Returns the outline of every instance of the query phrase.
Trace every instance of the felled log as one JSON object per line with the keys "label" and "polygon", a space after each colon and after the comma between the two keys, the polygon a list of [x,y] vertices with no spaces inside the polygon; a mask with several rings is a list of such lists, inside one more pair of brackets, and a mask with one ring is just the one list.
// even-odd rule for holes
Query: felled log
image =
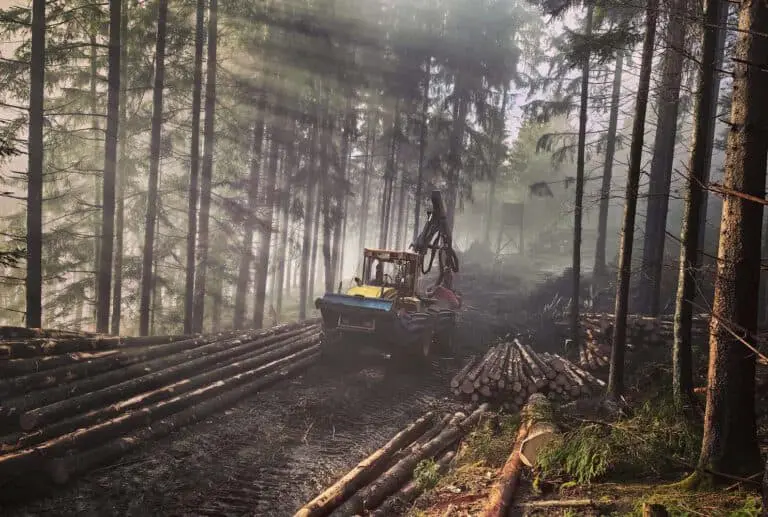
{"label": "felled log", "polygon": [[[158,353],[162,353],[161,357],[147,361],[133,362],[127,366],[109,371],[80,380],[29,393],[13,399],[4,400],[0,409],[0,416],[7,417],[61,401],[78,393],[87,393],[93,391],[144,375],[148,372],[165,368],[169,366],[205,356],[210,353],[227,349],[238,343],[238,339],[229,339],[201,345],[190,350],[175,350],[182,341],[156,347],[172,347],[178,354],[170,353],[167,348],[160,352],[150,352],[153,357]],[[287,332],[271,333],[258,341],[265,346],[289,334],[294,335],[309,331],[305,328],[300,328]]]}
{"label": "felled log", "polygon": [[467,373],[465,378],[461,386],[461,392],[465,394],[473,394],[475,387],[475,381],[479,376],[483,369],[485,364],[488,360],[491,353],[490,349]]}
{"label": "felled log", "polygon": [[540,450],[555,439],[557,431],[555,426],[550,420],[551,410],[551,406],[548,400],[541,394],[537,393],[530,396],[526,408],[526,418],[528,425],[527,433],[520,446],[520,459],[526,466],[531,467],[535,465],[538,454]]}
{"label": "felled log", "polygon": [[489,381],[500,381],[502,377],[502,371],[505,367],[509,352],[510,346],[508,343],[502,343],[496,347],[499,351],[493,363],[490,367],[488,373],[488,377]]}
{"label": "felled log", "polygon": [[529,374],[528,376],[535,386],[540,389],[547,385],[547,380],[541,371],[538,364],[532,357],[528,350],[522,345],[518,339],[514,339],[514,343],[520,353],[521,358],[521,362],[524,368],[528,370]]}
{"label": "felled log", "polygon": [[527,434],[528,426],[527,422],[522,422],[515,440],[512,451],[501,470],[498,479],[491,488],[490,494],[482,513],[482,517],[503,517],[508,514],[510,505],[518,485],[522,468],[522,462],[520,456],[520,447]]}
{"label": "felled log", "polygon": [[528,353],[529,357],[536,363],[541,373],[546,379],[550,380],[554,380],[556,376],[557,372],[552,368],[544,361],[541,358],[528,344],[521,343]]}
{"label": "felled log", "polygon": [[242,398],[274,383],[299,373],[318,359],[319,354],[315,351],[312,355],[307,356],[302,359],[286,364],[278,370],[263,376],[255,380],[224,391],[219,395],[201,402],[140,429],[129,435],[123,436],[97,447],[53,460],[48,464],[48,471],[55,482],[63,484],[73,477],[100,465],[108,463],[151,440],[165,436],[182,427],[197,422],[218,411],[231,406]]}
{"label": "felled log", "polygon": [[460,387],[463,381],[467,374],[474,365],[476,360],[476,356],[472,355],[462,369],[452,378],[450,385],[451,388],[455,389]]}
{"label": "felled log", "polygon": [[591,499],[570,499],[568,500],[547,500],[531,501],[515,505],[515,506],[528,509],[547,508],[582,508],[595,506],[595,502]]}
{"label": "felled log", "polygon": [[[405,515],[407,507],[412,502],[424,491],[424,487],[416,480],[412,480],[406,484],[403,488],[394,495],[388,499],[377,509],[369,514],[372,517],[383,517],[390,516]],[[436,461],[436,470],[438,474],[442,474],[446,472],[455,455],[455,451],[447,451]]]}
{"label": "felled log", "polygon": [[33,469],[44,459],[55,457],[70,449],[93,447],[104,441],[160,419],[210,398],[237,387],[241,384],[252,381],[277,369],[289,366],[293,362],[315,354],[319,351],[319,346],[315,345],[299,352],[251,370],[234,375],[225,372],[214,382],[202,387],[133,411],[126,412],[115,418],[53,439],[33,447],[0,456],[0,478]]}
{"label": "felled log", "polygon": [[[29,430],[57,420],[61,417],[75,414],[128,397],[139,395],[145,390],[152,390],[145,397],[155,400],[201,386],[220,376],[224,372],[234,374],[291,354],[319,341],[319,336],[303,334],[286,338],[264,350],[258,340],[161,370],[98,390],[90,392],[23,413],[20,418],[20,424],[23,430]],[[205,373],[167,385],[167,383],[179,380],[188,375],[201,371]],[[206,372],[211,366],[216,368]]]}
{"label": "felled log", "polygon": [[58,355],[77,352],[92,352],[131,346],[153,346],[203,337],[199,336],[154,336],[130,338],[111,336],[64,336],[57,338],[52,336],[42,337],[33,337],[12,341],[0,341],[0,359],[16,359]]}
{"label": "felled log", "polygon": [[660,504],[644,503],[642,507],[642,517],[667,517],[669,516],[668,512],[664,506]]}
{"label": "felled log", "polygon": [[435,412],[428,412],[401,431],[382,447],[374,452],[332,485],[296,512],[293,517],[321,517],[329,515],[340,505],[379,474],[384,471],[393,455],[411,443],[422,435],[434,421]]}
{"label": "felled log", "polygon": [[71,365],[98,358],[110,356],[120,353],[119,349],[90,352],[74,352],[65,354],[50,356],[43,356],[25,359],[16,359],[0,360],[0,377],[5,379],[18,376],[39,372]]}
{"label": "felled log", "polygon": [[453,444],[471,428],[477,424],[482,416],[488,410],[488,404],[482,404],[474,412],[457,424],[450,425],[434,438],[416,449],[410,454],[391,467],[370,485],[350,499],[349,504],[345,506],[345,514],[353,515],[359,514],[365,510],[372,510],[376,508],[388,497],[393,494],[410,479],[416,466],[422,460],[433,457]]}

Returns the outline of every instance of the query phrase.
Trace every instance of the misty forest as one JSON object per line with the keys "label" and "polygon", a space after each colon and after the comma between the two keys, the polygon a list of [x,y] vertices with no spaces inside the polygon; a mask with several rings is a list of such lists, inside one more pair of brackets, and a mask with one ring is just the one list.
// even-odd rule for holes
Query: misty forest
{"label": "misty forest", "polygon": [[763,0],[412,0],[2,0],[0,15],[0,515],[508,516],[768,516],[768,273],[768,228],[763,227],[768,161],[768,4]]}

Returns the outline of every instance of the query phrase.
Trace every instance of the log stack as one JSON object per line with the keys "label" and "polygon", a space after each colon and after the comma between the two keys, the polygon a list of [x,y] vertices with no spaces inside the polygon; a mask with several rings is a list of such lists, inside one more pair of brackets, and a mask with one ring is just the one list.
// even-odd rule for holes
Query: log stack
{"label": "log stack", "polygon": [[144,443],[234,404],[239,398],[300,371],[312,363],[319,354],[320,329],[317,320],[257,330],[197,336],[170,336],[143,338],[119,338],[85,334],[20,336],[17,332],[6,331],[6,339],[0,339],[0,449],[0,482],[46,472],[57,482],[65,482],[73,476],[110,461]]}
{"label": "log stack", "polygon": [[461,370],[450,380],[450,386],[455,396],[474,402],[485,401],[499,403],[507,410],[517,411],[533,393],[542,393],[551,400],[566,402],[582,396],[588,396],[600,390],[605,383],[558,354],[538,353],[518,338],[494,344],[482,357],[471,357]]}
{"label": "log stack", "polygon": [[[614,318],[612,314],[604,313],[589,313],[581,315],[581,335],[579,355],[579,365],[583,368],[593,371],[608,367],[610,358],[612,342]],[[627,347],[630,351],[640,349],[667,346],[674,340],[674,323],[671,317],[666,315],[658,318],[639,315],[628,315],[627,322]],[[693,320],[692,335],[694,340],[706,339],[708,332],[708,318],[704,315],[695,315]]]}
{"label": "log stack", "polygon": [[445,469],[453,457],[453,448],[460,439],[476,426],[489,407],[484,403],[468,415],[461,413],[439,415],[436,411],[427,413],[405,428],[382,447],[374,452],[336,482],[297,511],[293,517],[318,517],[330,515],[336,511],[338,515],[403,515],[412,501],[422,492],[423,488],[413,476],[417,466],[424,460],[434,460],[438,471]]}

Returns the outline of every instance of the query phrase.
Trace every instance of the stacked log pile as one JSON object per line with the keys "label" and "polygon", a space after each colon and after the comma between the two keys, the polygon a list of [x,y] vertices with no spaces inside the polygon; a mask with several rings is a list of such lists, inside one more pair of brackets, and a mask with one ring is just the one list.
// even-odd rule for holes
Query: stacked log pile
{"label": "stacked log pile", "polygon": [[55,482],[65,482],[73,476],[110,461],[147,442],[232,405],[240,398],[279,380],[302,371],[318,357],[320,336],[318,321],[308,321],[256,331],[196,336],[172,336],[141,338],[120,338],[81,334],[64,335],[40,334],[36,336],[12,335],[0,342],[0,482],[48,471]]}
{"label": "stacked log pile", "polygon": [[[583,369],[596,370],[608,367],[610,358],[612,342],[614,318],[612,314],[602,313],[589,313],[581,315],[581,337],[579,353],[579,364]],[[674,340],[674,321],[668,316],[657,318],[639,315],[629,315],[627,319],[627,348],[631,350],[640,348],[666,346]],[[708,318],[704,315],[695,315],[693,320],[692,335],[694,340],[706,339],[708,332]]]}
{"label": "stacked log pile", "polygon": [[423,490],[418,481],[413,479],[415,469],[423,460],[434,460],[438,470],[446,469],[453,457],[455,444],[476,425],[489,407],[484,403],[467,416],[462,413],[440,415],[435,412],[430,412],[415,421],[400,432],[381,448],[377,450],[307,504],[297,511],[294,517],[317,517],[330,515],[338,509],[337,515],[403,515],[408,507]]}
{"label": "stacked log pile", "polygon": [[449,385],[456,396],[476,402],[483,400],[499,403],[507,410],[517,411],[532,393],[542,393],[552,400],[566,402],[582,396],[588,396],[600,390],[606,384],[583,369],[557,354],[538,353],[518,339],[514,339],[494,345],[480,358],[472,357],[452,379]]}

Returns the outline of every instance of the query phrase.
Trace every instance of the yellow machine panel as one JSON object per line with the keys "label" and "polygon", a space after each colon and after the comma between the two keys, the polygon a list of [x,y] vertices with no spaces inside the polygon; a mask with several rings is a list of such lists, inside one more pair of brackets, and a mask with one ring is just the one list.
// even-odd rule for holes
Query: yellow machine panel
{"label": "yellow machine panel", "polygon": [[358,285],[360,286],[355,286],[349,289],[346,294],[352,296],[362,296],[368,298],[377,298],[392,299],[396,297],[397,292],[395,288],[391,287],[384,287],[367,285]]}

